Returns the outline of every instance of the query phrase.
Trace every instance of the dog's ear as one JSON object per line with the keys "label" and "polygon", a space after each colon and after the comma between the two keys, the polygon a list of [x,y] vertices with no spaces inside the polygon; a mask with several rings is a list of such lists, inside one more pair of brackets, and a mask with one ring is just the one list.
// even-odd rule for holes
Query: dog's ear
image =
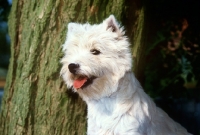
{"label": "dog's ear", "polygon": [[118,32],[120,28],[120,26],[116,20],[114,16],[115,15],[110,15],[106,20],[105,19],[103,23],[105,26],[106,30],[111,30],[113,32]]}
{"label": "dog's ear", "polygon": [[77,26],[77,24],[75,23],[68,23],[68,32],[71,32],[75,30]]}

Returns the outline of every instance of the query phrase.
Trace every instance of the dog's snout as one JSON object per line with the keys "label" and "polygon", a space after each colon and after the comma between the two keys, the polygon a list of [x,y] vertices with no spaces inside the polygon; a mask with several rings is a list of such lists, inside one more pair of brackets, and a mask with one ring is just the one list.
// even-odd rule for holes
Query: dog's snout
{"label": "dog's snout", "polygon": [[68,66],[69,71],[74,74],[75,74],[77,70],[79,67],[79,65],[74,63],[70,63]]}

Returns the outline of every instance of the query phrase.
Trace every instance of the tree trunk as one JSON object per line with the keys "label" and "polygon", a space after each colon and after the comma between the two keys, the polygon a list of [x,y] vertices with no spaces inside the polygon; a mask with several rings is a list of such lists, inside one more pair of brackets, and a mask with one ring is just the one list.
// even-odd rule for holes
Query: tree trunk
{"label": "tree trunk", "polygon": [[[137,49],[141,45],[144,21],[144,9],[139,3],[129,0],[56,0],[33,1],[27,0],[14,0],[9,18],[9,31],[11,39],[11,56],[8,75],[5,88],[0,117],[0,133],[3,135],[80,135],[86,133],[86,105],[77,95],[67,90],[59,74],[60,68],[61,66],[59,61],[63,55],[61,49],[65,39],[66,33],[67,23],[72,21],[75,22],[86,23],[84,22],[96,23],[100,22],[111,14],[114,14],[118,20],[124,24],[128,34],[132,40],[135,50],[141,53],[141,49]],[[136,58],[136,65],[138,66],[138,61],[140,57],[136,57],[136,52],[133,53]],[[138,68],[133,69],[137,71]]]}

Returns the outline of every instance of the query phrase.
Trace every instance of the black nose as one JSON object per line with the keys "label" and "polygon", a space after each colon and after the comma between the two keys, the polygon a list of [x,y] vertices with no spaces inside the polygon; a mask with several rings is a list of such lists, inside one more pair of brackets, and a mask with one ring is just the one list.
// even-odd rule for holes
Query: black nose
{"label": "black nose", "polygon": [[69,71],[74,74],[75,74],[77,70],[79,67],[79,65],[74,63],[70,63],[68,66]]}

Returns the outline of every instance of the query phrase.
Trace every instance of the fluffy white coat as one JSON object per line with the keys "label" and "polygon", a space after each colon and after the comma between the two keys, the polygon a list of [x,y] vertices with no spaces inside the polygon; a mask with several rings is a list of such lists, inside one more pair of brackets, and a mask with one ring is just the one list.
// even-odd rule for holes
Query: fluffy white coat
{"label": "fluffy white coat", "polygon": [[[63,65],[61,70],[61,74],[68,87],[71,88],[81,96],[84,101],[86,101],[88,108],[88,125],[87,134],[90,135],[190,135],[187,131],[177,123],[172,120],[167,114],[157,107],[148,95],[143,90],[141,86],[131,71],[132,67],[132,59],[129,47],[129,43],[125,35],[122,27],[117,22],[114,16],[112,15],[100,24],[96,25],[71,23],[68,24],[68,31],[66,40],[63,46],[63,50],[65,54],[61,61]],[[83,76],[93,81],[90,84],[84,87],[78,88],[74,88],[74,81]],[[69,69],[69,64],[74,63],[78,65],[73,74]],[[100,52],[95,54],[93,50]]]}

